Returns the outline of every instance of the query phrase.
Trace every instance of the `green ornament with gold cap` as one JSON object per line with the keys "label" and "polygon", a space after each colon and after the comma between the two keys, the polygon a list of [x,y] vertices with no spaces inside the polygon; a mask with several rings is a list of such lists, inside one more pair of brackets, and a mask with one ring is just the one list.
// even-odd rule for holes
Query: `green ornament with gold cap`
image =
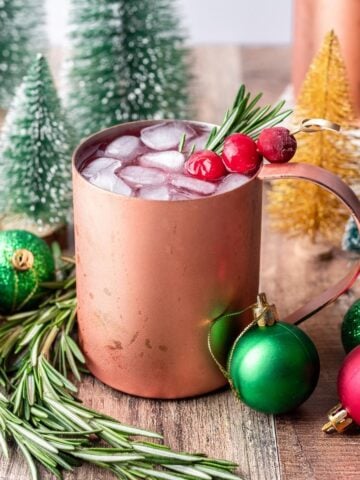
{"label": "green ornament with gold cap", "polygon": [[54,280],[55,274],[55,270],[54,259],[50,248],[44,241],[35,235],[29,232],[21,230],[0,231],[0,313],[4,315],[8,315],[23,309],[35,306],[41,301],[43,288],[41,283]]}
{"label": "green ornament with gold cap", "polygon": [[308,335],[298,327],[278,320],[278,316],[275,306],[267,303],[265,294],[260,294],[254,312],[254,321],[239,336],[232,347],[228,360],[227,369],[229,381],[233,389],[240,400],[253,409],[270,414],[279,414],[291,411],[300,406],[313,392],[318,382],[320,367],[319,356],[316,347]]}

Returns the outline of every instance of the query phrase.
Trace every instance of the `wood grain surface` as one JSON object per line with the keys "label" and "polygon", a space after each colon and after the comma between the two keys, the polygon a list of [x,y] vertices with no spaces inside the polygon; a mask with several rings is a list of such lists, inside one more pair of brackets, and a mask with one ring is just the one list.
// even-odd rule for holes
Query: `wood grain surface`
{"label": "wood grain surface", "polygon": [[[322,366],[320,382],[313,396],[297,412],[275,418],[254,412],[238,402],[230,392],[226,390],[195,399],[178,401],[154,401],[135,398],[112,390],[91,377],[86,377],[80,388],[80,396],[87,405],[114,416],[122,421],[158,431],[174,449],[199,451],[238,462],[240,475],[246,480],[347,480],[360,479],[359,435],[325,435],[320,429],[326,418],[326,412],[337,402],[336,379],[338,369],[344,356],[340,341],[339,326],[344,313],[352,301],[360,295],[359,284],[353,290],[304,324],[304,330],[311,335],[319,350]],[[240,48],[235,46],[215,47],[204,46],[194,49],[192,60],[197,78],[192,92],[198,119],[213,122],[220,121],[240,82],[244,80],[250,90],[262,90],[266,101],[275,101],[289,82],[290,53],[288,48]],[[264,218],[262,242],[262,272],[261,289],[267,292],[269,299],[277,304],[281,317],[289,313],[315,294],[338,279],[353,260],[339,250],[330,250],[329,245],[315,246],[296,240],[290,240],[271,231],[266,217],[266,198],[264,194]],[[19,454],[14,453],[10,462],[0,461],[0,480],[21,480],[29,478],[27,468]],[[64,475],[67,480],[105,480],[113,477],[92,467],[82,467],[73,474]],[[55,66],[59,64],[57,55],[53,55]],[[45,473],[43,478],[50,479]]]}

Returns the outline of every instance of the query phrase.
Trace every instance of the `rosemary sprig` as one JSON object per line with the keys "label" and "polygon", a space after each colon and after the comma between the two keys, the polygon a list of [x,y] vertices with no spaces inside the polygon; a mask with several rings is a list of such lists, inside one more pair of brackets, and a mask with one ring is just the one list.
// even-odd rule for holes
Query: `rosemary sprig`
{"label": "rosemary sprig", "polygon": [[226,137],[234,133],[243,133],[248,135],[255,139],[259,136],[260,132],[265,128],[271,127],[281,122],[293,112],[290,110],[282,110],[286,101],[282,101],[273,107],[269,105],[259,108],[258,103],[263,94],[259,94],[252,98],[250,93],[246,91],[245,85],[241,85],[235,99],[233,106],[226,112],[223,122],[220,127],[214,127],[211,131],[207,142],[205,148],[220,154],[223,148],[223,144]]}
{"label": "rosemary sprig", "polygon": [[178,150],[181,154],[182,153],[186,140],[186,133],[183,133],[180,140],[178,148]]}
{"label": "rosemary sprig", "polygon": [[7,390],[7,396],[0,394],[0,448],[6,457],[8,450],[8,442],[11,438],[18,446],[27,461],[32,479],[38,479],[37,462],[60,479],[62,470],[71,470],[85,461],[112,472],[120,480],[132,480],[145,478],[168,480],[211,480],[215,478],[227,480],[238,480],[233,471],[236,465],[231,462],[209,459],[204,455],[176,452],[161,444],[136,440],[139,436],[157,440],[161,439],[160,435],[143,429],[123,424],[115,419],[86,407],[76,397],[77,388],[69,378],[69,373],[79,380],[85,359],[76,341],[76,293],[73,267],[63,266],[63,279],[46,284],[50,294],[37,310],[19,313],[6,318],[0,326],[0,372],[3,384]]}

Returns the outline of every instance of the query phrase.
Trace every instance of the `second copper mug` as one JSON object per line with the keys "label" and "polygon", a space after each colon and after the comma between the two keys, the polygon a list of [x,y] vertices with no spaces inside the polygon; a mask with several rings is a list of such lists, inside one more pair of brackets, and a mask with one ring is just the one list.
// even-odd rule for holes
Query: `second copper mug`
{"label": "second copper mug", "polygon": [[[155,121],[122,124],[100,132],[88,138],[75,150],[73,162],[74,210],[77,272],[78,316],[80,337],[89,370],[103,382],[123,392],[151,398],[179,398],[202,394],[226,385],[226,381],[210,356],[207,341],[211,321],[227,310],[240,309],[254,303],[258,290],[259,276],[262,190],[264,179],[299,178],[314,182],[333,192],[346,204],[358,222],[360,218],[360,203],[351,189],[336,176],[318,167],[302,164],[263,165],[257,174],[247,183],[232,191],[211,197],[182,201],[159,201],[125,197],[98,188],[82,177],[80,172],[82,164],[98,144],[108,142],[120,135],[138,133],[140,128],[158,123]],[[309,316],[336,298],[350,286],[359,272],[358,264],[344,279],[290,316],[285,320],[295,323]],[[195,126],[208,125],[191,122]]]}

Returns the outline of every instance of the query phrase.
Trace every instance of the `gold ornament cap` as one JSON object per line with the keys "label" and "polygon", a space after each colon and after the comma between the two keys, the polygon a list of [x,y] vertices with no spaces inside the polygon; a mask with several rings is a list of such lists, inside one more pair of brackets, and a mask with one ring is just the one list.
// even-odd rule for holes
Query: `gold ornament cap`
{"label": "gold ornament cap", "polygon": [[322,427],[322,431],[327,433],[331,433],[335,431],[339,433],[343,433],[353,422],[352,418],[350,417],[348,413],[341,404],[337,404],[334,408],[329,411],[328,416],[329,421]]}
{"label": "gold ornament cap", "polygon": [[253,309],[254,320],[257,320],[257,324],[261,327],[274,325],[279,319],[278,313],[276,308],[274,304],[269,304],[267,300],[266,294],[263,292],[257,295],[257,302]]}
{"label": "gold ornament cap", "polygon": [[22,271],[26,271],[32,268],[34,264],[34,256],[32,252],[26,249],[18,249],[13,254],[11,262],[13,266],[16,270]]}

